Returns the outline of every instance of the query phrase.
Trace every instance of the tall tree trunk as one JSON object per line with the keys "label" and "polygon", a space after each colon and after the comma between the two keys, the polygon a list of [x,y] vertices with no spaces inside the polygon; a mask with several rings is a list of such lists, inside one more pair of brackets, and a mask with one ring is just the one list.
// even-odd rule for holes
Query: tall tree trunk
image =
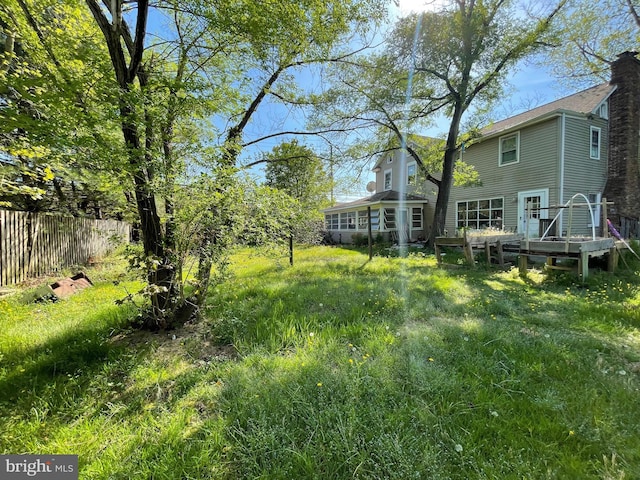
{"label": "tall tree trunk", "polygon": [[432,227],[427,242],[428,247],[433,247],[436,237],[444,235],[447,211],[451,188],[453,181],[453,172],[456,158],[457,146],[457,141],[461,119],[464,112],[464,108],[461,101],[457,101],[455,105],[446,142],[443,164],[442,177],[439,186]]}
{"label": "tall tree trunk", "polygon": [[137,78],[142,90],[147,84],[147,73],[141,68],[149,5],[149,0],[138,0],[138,5],[134,36],[122,19],[122,0],[113,0],[109,5],[110,21],[97,0],[85,0],[104,36],[109,52],[116,80],[121,90],[119,110],[122,132],[129,157],[129,161],[134,182],[134,195],[139,218],[145,256],[151,258],[155,267],[148,269],[147,280],[152,290],[151,297],[151,310],[145,319],[143,326],[150,329],[162,329],[171,326],[178,301],[175,286],[175,267],[170,255],[172,245],[167,245],[151,184],[153,174],[151,161],[153,144],[153,127],[145,110],[146,130],[144,139],[136,123],[136,106],[130,103],[130,96]]}

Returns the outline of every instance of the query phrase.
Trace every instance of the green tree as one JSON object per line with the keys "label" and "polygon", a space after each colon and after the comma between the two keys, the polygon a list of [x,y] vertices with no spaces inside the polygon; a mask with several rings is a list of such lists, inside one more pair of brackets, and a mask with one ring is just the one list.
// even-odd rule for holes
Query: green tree
{"label": "green tree", "polygon": [[624,51],[637,51],[640,46],[640,3],[632,0],[603,0],[596,2],[581,0],[569,0],[556,24],[557,38],[554,48],[549,50],[546,59],[556,77],[572,85],[589,86],[598,81],[608,81],[610,77],[610,64]]}
{"label": "green tree", "polygon": [[[118,104],[122,131],[129,158],[129,171],[134,179],[136,201],[144,242],[144,252],[150,266],[148,277],[152,309],[148,326],[162,327],[184,320],[197,311],[208,287],[212,267],[219,257],[220,245],[227,245],[219,238],[229,225],[212,220],[204,223],[207,227],[200,236],[202,242],[195,250],[199,257],[195,298],[185,299],[179,296],[181,278],[177,276],[176,254],[174,197],[181,168],[175,149],[178,120],[185,120],[202,101],[223,92],[222,100],[210,102],[210,115],[228,113],[225,129],[216,133],[224,140],[217,150],[208,150],[199,159],[221,177],[215,179],[216,191],[225,192],[233,188],[233,179],[228,172],[234,169],[243,146],[243,134],[247,125],[266,97],[276,93],[276,82],[283,79],[291,87],[289,72],[307,64],[327,61],[340,41],[351,33],[355,24],[367,24],[376,13],[373,0],[332,1],[306,0],[287,2],[224,1],[215,3],[191,1],[161,2],[171,13],[173,37],[166,40],[178,57],[170,61],[172,74],[169,83],[160,89],[155,88],[159,71],[164,71],[168,61],[153,48],[145,54],[149,1],[139,0],[135,12],[129,12],[127,18],[135,17],[135,26],[130,28],[123,13],[124,1],[109,2],[107,10],[95,0],[86,0],[108,47],[114,76],[120,93]],[[196,94],[191,83],[185,83],[187,78],[194,82],[204,77],[209,83],[205,94]],[[214,218],[224,209],[215,203],[205,210]],[[192,145],[204,142],[197,132],[195,137],[183,136]],[[155,200],[158,194],[163,195],[165,211],[161,213]],[[166,100],[158,102],[156,96]]]}
{"label": "green tree", "polygon": [[316,212],[328,205],[331,188],[331,180],[323,162],[311,149],[303,145],[299,145],[295,139],[290,142],[285,142],[273,148],[271,152],[263,156],[263,160],[266,164],[265,174],[267,186],[281,190],[297,200],[305,208],[312,212]]}
{"label": "green tree", "polygon": [[71,0],[67,2],[9,0],[0,7],[0,34],[2,38],[0,76],[0,97],[2,104],[0,131],[0,156],[3,166],[0,176],[2,187],[0,198],[5,207],[33,211],[56,211],[75,215],[122,216],[127,212],[126,199],[123,192],[127,185],[126,177],[107,167],[123,158],[119,143],[113,141],[117,129],[110,106],[102,100],[108,87],[99,79],[108,73],[108,65],[96,39],[97,31],[83,3]]}
{"label": "green tree", "polygon": [[[461,124],[472,107],[485,107],[498,99],[507,73],[520,61],[545,46],[551,23],[565,0],[545,14],[529,18],[511,2],[500,0],[451,0],[440,11],[412,14],[399,20],[389,34],[384,51],[349,65],[340,72],[343,87],[340,96],[343,103],[337,117],[342,120],[343,129],[368,130],[379,138],[373,152],[402,148],[417,162],[425,178],[436,186],[438,191],[433,224],[428,240],[443,234],[448,202],[460,144],[473,135],[468,133],[461,137]],[[423,153],[419,143],[410,141],[410,135],[425,127],[435,116],[444,114],[448,121],[448,129],[439,161],[428,147]],[[469,172],[461,167],[458,177],[469,178]],[[335,115],[329,116],[335,124]]]}
{"label": "green tree", "polygon": [[454,0],[441,12],[410,16],[398,24],[392,35],[391,50],[397,53],[398,66],[405,66],[412,71],[416,82],[424,81],[433,88],[432,100],[441,105],[450,118],[442,164],[442,176],[436,184],[438,188],[433,225],[429,237],[431,244],[436,237],[444,233],[447,208],[460,138],[460,127],[464,115],[474,103],[490,102],[498,98],[506,73],[520,61],[545,45],[545,35],[549,32],[552,20],[564,4],[563,0],[542,18],[527,19],[518,11],[517,6],[502,0]]}
{"label": "green tree", "polygon": [[[245,145],[260,139],[244,140],[244,130],[264,100],[295,102],[303,92],[295,87],[293,73],[306,65],[323,63],[346,53],[344,47],[356,28],[364,28],[379,15],[379,0],[264,2],[225,0],[216,3],[193,0],[164,0],[151,6],[149,1],[49,0],[11,0],[0,8],[6,32],[0,74],[15,83],[4,95],[9,122],[4,124],[13,150],[1,158],[21,168],[13,159],[31,159],[25,170],[42,173],[38,184],[27,192],[36,198],[68,158],[69,153],[79,153],[78,168],[111,174],[132,201],[142,236],[143,254],[138,263],[145,266],[149,307],[144,324],[150,328],[165,328],[198,312],[207,290],[212,267],[223,259],[236,218],[228,205],[242,203],[235,194],[237,158]],[[216,200],[192,210],[183,193],[199,186],[189,179],[190,167],[210,171],[212,181],[206,188]],[[192,297],[188,297],[181,273],[188,253],[195,253],[200,260]],[[208,213],[199,231],[197,246],[178,237],[188,231],[187,212]],[[61,162],[53,166],[39,160],[52,158],[59,153]],[[15,46],[20,43],[28,53],[23,62]],[[157,24],[151,36],[148,22],[151,11]],[[44,71],[52,79],[44,85],[38,80]]]}

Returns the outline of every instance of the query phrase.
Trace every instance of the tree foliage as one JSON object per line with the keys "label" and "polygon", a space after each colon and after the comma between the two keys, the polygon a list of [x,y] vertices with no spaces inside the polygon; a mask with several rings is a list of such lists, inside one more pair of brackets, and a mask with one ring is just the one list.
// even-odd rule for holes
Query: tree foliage
{"label": "tree foliage", "polygon": [[516,5],[500,0],[477,1],[471,0],[454,0],[441,12],[412,16],[399,23],[393,34],[390,49],[399,66],[413,70],[415,81],[424,81],[433,88],[432,100],[442,105],[450,120],[446,139],[442,165],[442,175],[438,184],[438,193],[430,239],[443,234],[450,191],[460,138],[460,128],[463,117],[474,103],[489,103],[497,99],[506,75],[517,63],[545,45],[545,36],[550,30],[551,21],[563,5],[563,0],[540,18],[527,19],[522,17]]}
{"label": "tree foliage", "polygon": [[[520,61],[545,45],[552,20],[562,6],[563,0],[555,7],[535,18],[527,18],[513,2],[501,0],[452,0],[445,3],[441,10],[412,14],[398,21],[389,36],[383,52],[352,63],[339,73],[347,73],[340,82],[342,86],[334,95],[342,109],[332,112],[333,124],[346,126],[348,121],[355,121],[359,130],[369,130],[365,136],[377,135],[374,151],[402,148],[415,160],[424,175],[438,190],[433,227],[430,234],[430,240],[443,233],[449,195],[462,138],[461,124],[473,105],[485,107],[498,99],[507,73]],[[423,156],[407,138],[429,124],[436,114],[444,114],[449,122],[440,160],[432,155]],[[459,178],[469,177],[468,172],[462,169]]]}
{"label": "tree foliage", "polygon": [[598,81],[608,81],[610,76],[610,64],[624,51],[637,51],[640,47],[640,4],[633,0],[603,0],[596,2],[580,0],[570,0],[561,14],[556,28],[557,32],[555,47],[548,52],[547,59],[556,77],[573,85],[589,86]]}
{"label": "tree foliage", "polygon": [[[119,89],[118,113],[128,156],[128,169],[134,181],[136,203],[144,240],[144,253],[149,259],[148,283],[154,286],[150,291],[151,309],[147,326],[163,328],[174,322],[182,322],[198,311],[208,288],[212,268],[223,263],[231,232],[242,223],[230,205],[236,205],[233,172],[243,145],[245,128],[267,96],[285,97],[276,91],[277,81],[288,80],[287,73],[306,64],[325,61],[355,25],[367,23],[377,2],[370,0],[335,1],[301,0],[294,2],[262,2],[227,0],[213,3],[194,0],[162,1],[158,7],[165,9],[170,33],[160,42],[146,46],[149,1],[140,0],[132,12],[124,12],[126,5],[120,0],[108,3],[105,9],[95,0],[86,0],[109,50],[113,77]],[[210,203],[193,211],[185,201],[177,202],[183,188],[178,181],[188,172],[188,159],[212,170],[214,181],[198,188],[209,193]],[[193,298],[181,296],[184,249],[199,256]],[[189,238],[200,241],[196,248],[191,242],[181,243],[178,237],[187,210],[199,216],[197,233]],[[208,137],[202,126],[204,118],[226,118],[226,123],[217,122],[219,143]],[[159,207],[158,198],[162,198],[163,212]]]}
{"label": "tree foliage", "polygon": [[266,185],[281,190],[298,201],[302,207],[307,209],[311,215],[318,214],[320,209],[328,205],[331,183],[327,169],[322,161],[310,148],[299,144],[295,139],[290,142],[285,142],[273,148],[271,152],[264,155],[263,159],[267,164],[265,171]]}
{"label": "tree foliage", "polygon": [[32,211],[55,211],[77,215],[91,214],[99,217],[103,215],[122,216],[127,212],[126,199],[123,193],[127,185],[126,177],[109,168],[121,159],[123,152],[117,136],[118,131],[111,104],[103,99],[111,95],[110,86],[101,80],[109,71],[104,56],[106,51],[97,40],[98,33],[83,3],[78,1],[58,2],[53,1],[9,0],[0,7],[0,36],[3,40],[0,73],[0,96],[2,121],[0,125],[0,156],[3,166],[0,177],[3,187],[0,200],[6,207]]}

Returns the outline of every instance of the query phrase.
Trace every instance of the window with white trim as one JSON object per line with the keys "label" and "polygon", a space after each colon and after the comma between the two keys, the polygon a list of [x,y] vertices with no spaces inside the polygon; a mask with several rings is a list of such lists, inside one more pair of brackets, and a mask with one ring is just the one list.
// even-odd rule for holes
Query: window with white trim
{"label": "window with white trim", "polygon": [[347,229],[352,230],[352,229],[356,229],[356,212],[354,211],[352,212],[347,212]]}
{"label": "window with white trim", "polygon": [[417,185],[417,164],[414,162],[407,165],[407,175],[406,177],[407,181],[407,185]]}
{"label": "window with white trim", "polygon": [[340,213],[340,227],[339,225],[340,230],[347,230],[348,220],[346,211],[342,213]]}
{"label": "window with white trim", "polygon": [[457,227],[461,228],[465,227],[475,229],[489,228],[490,227],[501,229],[503,228],[504,208],[504,199],[500,197],[489,199],[462,201],[457,203]]}
{"label": "window with white trim", "polygon": [[392,186],[392,170],[386,170],[384,173],[384,190],[391,190]]}
{"label": "window with white trim", "polygon": [[392,230],[396,229],[396,208],[384,208],[384,230]]}
{"label": "window with white trim", "polygon": [[337,230],[339,227],[339,214],[335,213],[337,214],[326,214],[325,217],[325,221],[326,229],[329,230]]}
{"label": "window with white trim", "polygon": [[599,160],[600,158],[601,132],[601,128],[590,126],[590,158]]}
{"label": "window with white trim", "polygon": [[371,227],[372,231],[376,231],[379,230],[379,221],[380,211],[377,209],[372,209],[371,212]]}
{"label": "window with white trim", "polygon": [[508,135],[499,138],[499,165],[502,166],[520,162],[519,161],[519,131],[514,134]]}
{"label": "window with white trim", "polygon": [[366,230],[368,227],[368,215],[367,210],[357,211],[358,230]]}

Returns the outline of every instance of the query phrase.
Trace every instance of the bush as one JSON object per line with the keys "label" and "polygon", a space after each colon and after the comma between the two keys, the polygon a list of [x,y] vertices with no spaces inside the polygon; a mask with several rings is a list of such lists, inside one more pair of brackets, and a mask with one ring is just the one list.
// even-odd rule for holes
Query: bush
{"label": "bush", "polygon": [[307,245],[318,245],[322,244],[324,237],[324,221],[321,219],[307,219],[302,221],[294,226],[294,238],[296,242]]}
{"label": "bush", "polygon": [[360,247],[367,246],[368,244],[368,236],[360,233],[356,233],[352,235],[352,241],[355,246]]}

